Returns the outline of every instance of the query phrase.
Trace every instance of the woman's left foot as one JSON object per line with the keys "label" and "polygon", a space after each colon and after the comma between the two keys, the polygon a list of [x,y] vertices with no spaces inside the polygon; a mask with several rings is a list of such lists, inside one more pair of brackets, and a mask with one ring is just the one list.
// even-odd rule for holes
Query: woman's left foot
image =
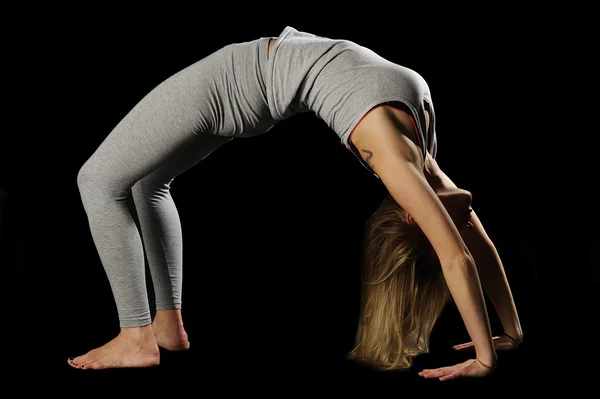
{"label": "woman's left foot", "polygon": [[106,344],[98,348],[92,350],[81,356],[74,358],[68,358],[68,364],[72,367],[82,369],[100,369],[134,367],[149,367],[158,365],[160,362],[160,353],[150,325],[142,327],[126,328],[122,328],[120,334]]}

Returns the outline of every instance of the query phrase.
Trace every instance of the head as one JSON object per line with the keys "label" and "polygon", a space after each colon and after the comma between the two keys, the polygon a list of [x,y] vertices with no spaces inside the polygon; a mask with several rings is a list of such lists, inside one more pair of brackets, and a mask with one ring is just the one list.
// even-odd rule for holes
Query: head
{"label": "head", "polygon": [[[459,230],[466,226],[472,210],[471,206],[472,200],[472,195],[469,191],[455,187],[441,187],[433,186],[434,191],[442,203],[447,212]],[[407,223],[412,224],[416,224],[416,223],[410,214],[407,214]]]}
{"label": "head", "polygon": [[[362,293],[359,324],[355,346],[349,354],[350,359],[381,369],[409,369],[415,356],[429,351],[429,339],[434,325],[446,304],[451,298],[438,260],[427,238],[411,216],[399,206],[392,196],[387,195],[365,225],[364,242],[362,254]],[[466,190],[450,189],[437,194],[457,226],[466,224],[471,195]]]}

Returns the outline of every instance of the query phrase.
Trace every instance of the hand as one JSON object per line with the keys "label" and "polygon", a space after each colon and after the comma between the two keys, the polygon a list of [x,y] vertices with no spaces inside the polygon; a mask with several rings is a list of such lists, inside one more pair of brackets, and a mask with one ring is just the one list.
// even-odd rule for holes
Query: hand
{"label": "hand", "polygon": [[440,381],[446,381],[461,377],[483,377],[493,373],[494,369],[483,365],[481,362],[475,359],[470,359],[462,363],[452,366],[433,369],[425,369],[417,374],[420,376],[426,378],[439,378]]}
{"label": "hand", "polygon": [[[493,344],[496,351],[504,351],[514,349],[519,346],[520,342],[516,342],[507,336],[502,334],[501,336],[497,336],[492,338]],[[465,343],[453,346],[453,349],[458,350],[472,349],[474,346],[473,342]]]}

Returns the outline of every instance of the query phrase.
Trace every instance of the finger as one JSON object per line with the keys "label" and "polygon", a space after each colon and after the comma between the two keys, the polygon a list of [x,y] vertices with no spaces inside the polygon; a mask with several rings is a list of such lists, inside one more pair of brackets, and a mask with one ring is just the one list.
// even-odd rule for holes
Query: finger
{"label": "finger", "polygon": [[420,372],[419,375],[425,378],[439,378],[448,375],[452,374],[454,372],[454,368],[439,368],[441,369],[437,369]]}
{"label": "finger", "polygon": [[467,345],[472,344],[472,340],[471,342],[468,342],[455,345],[452,347],[459,347]]}
{"label": "finger", "polygon": [[454,373],[452,374],[448,374],[439,378],[440,381],[448,381],[456,378],[460,376],[459,375],[458,373]]}
{"label": "finger", "polygon": [[467,343],[466,343],[453,346],[453,349],[458,350],[462,350],[472,348],[474,347],[474,344],[471,342]]}
{"label": "finger", "polygon": [[454,367],[452,366],[447,366],[445,367],[433,369],[424,369],[418,374],[427,373],[442,371],[446,371],[449,370]]}
{"label": "finger", "polygon": [[437,378],[442,380],[448,376],[453,374],[453,372],[447,371],[443,372],[438,372],[438,373],[425,376],[425,378]]}
{"label": "finger", "polygon": [[474,346],[471,344],[463,344],[461,345],[457,345],[452,348],[456,350],[461,350],[471,348]]}

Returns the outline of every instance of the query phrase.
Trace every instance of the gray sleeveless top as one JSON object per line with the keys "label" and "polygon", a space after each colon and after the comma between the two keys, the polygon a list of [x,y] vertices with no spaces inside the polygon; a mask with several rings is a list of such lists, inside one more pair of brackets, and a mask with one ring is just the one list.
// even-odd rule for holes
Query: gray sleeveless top
{"label": "gray sleeveless top", "polygon": [[[299,31],[288,25],[280,34],[269,55],[267,70],[265,75],[268,107],[274,121],[279,121],[301,112],[313,112],[320,118],[340,137],[341,143],[354,152],[364,166],[370,170],[349,140],[352,131],[362,118],[375,106],[386,103],[404,110],[412,117],[417,129],[419,145],[424,157],[428,151],[433,158],[437,151],[434,112],[429,87],[421,75],[406,67],[390,62],[369,49],[348,40],[326,38]],[[426,132],[425,110],[430,111],[430,130]]]}

